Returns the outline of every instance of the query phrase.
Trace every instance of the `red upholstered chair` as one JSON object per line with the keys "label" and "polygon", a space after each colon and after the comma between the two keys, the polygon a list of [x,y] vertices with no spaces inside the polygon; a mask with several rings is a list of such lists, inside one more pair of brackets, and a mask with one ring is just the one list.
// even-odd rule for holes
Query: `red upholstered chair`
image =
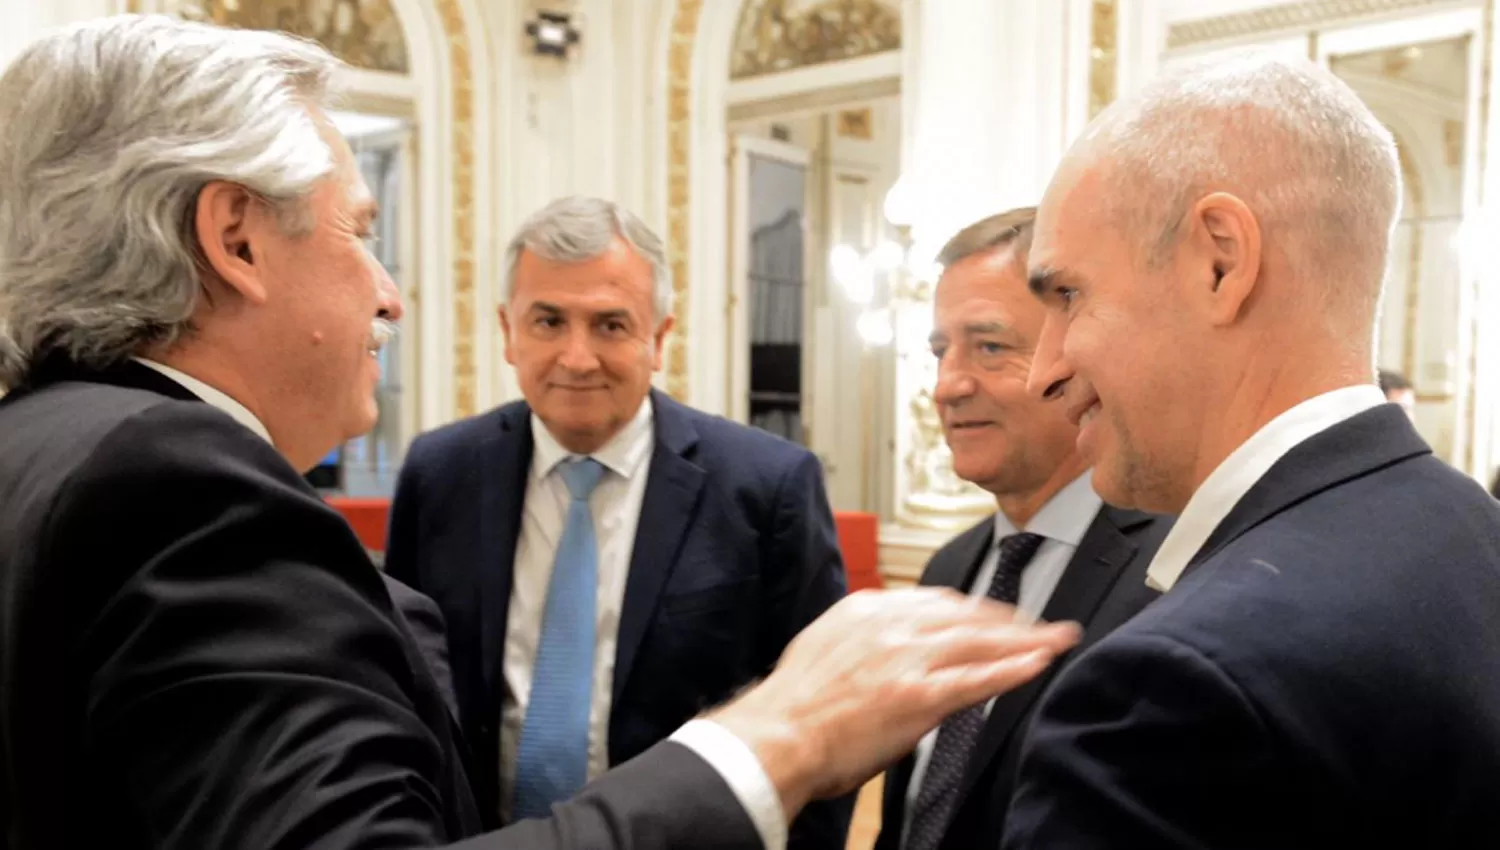
{"label": "red upholstered chair", "polygon": [[386,544],[387,528],[390,500],[386,498],[366,498],[328,497],[327,502],[344,516],[365,548],[374,552],[383,552]]}
{"label": "red upholstered chair", "polygon": [[878,545],[878,518],[874,513],[836,511],[834,515],[840,548],[845,562],[848,584],[850,592],[865,589],[879,589],[885,585],[879,572]]}

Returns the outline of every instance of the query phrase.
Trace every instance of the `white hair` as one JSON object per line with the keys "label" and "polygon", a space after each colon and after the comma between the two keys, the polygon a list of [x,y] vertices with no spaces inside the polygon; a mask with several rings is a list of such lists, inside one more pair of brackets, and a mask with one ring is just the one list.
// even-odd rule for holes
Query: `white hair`
{"label": "white hair", "polygon": [[308,229],[306,197],[334,168],[333,156],[309,107],[330,105],[330,79],[340,62],[316,44],[276,33],[228,29],[158,16],[121,15],[61,29],[29,46],[0,77],[0,250],[0,386],[16,386],[39,359],[55,353],[92,367],[104,367],[154,345],[169,344],[187,331],[201,292],[200,257],[194,222],[197,198],[204,185],[217,180],[235,182],[278,209],[289,233]]}
{"label": "white hair", "polygon": [[1157,78],[1136,97],[1113,105],[1084,137],[1084,147],[1112,165],[1104,200],[1151,249],[1148,263],[1160,260],[1176,242],[1182,220],[1196,200],[1213,191],[1233,192],[1251,208],[1267,236],[1307,278],[1322,281],[1323,306],[1351,330],[1372,325],[1401,198],[1400,172],[1394,138],[1353,91],[1329,71],[1308,61],[1253,53],[1199,64]]}
{"label": "white hair", "polygon": [[581,196],[568,196],[551,202],[526,220],[507,247],[501,297],[502,303],[508,303],[514,291],[516,269],[523,249],[551,261],[568,263],[588,261],[605,253],[617,235],[648,263],[652,269],[654,319],[659,322],[672,313],[673,305],[673,287],[662,240],[637,216],[617,204],[603,199]]}

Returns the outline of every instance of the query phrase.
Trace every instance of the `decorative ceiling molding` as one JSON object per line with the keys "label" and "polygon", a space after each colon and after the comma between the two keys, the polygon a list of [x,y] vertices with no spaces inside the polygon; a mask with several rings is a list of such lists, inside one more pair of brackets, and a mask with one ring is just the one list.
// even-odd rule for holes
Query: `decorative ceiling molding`
{"label": "decorative ceiling molding", "polygon": [[1381,15],[1403,10],[1441,4],[1448,0],[1309,0],[1305,2],[1286,3],[1222,16],[1177,22],[1169,26],[1166,43],[1168,51],[1215,42],[1241,39],[1280,32],[1313,29],[1335,22]]}
{"label": "decorative ceiling molding", "polygon": [[177,0],[169,5],[169,12],[184,18],[244,29],[283,31],[316,41],[349,65],[365,69],[406,75],[410,72],[408,53],[403,31],[389,0]]}
{"label": "decorative ceiling molding", "polygon": [[880,0],[747,0],[741,9],[733,41],[730,78],[736,80],[899,49],[901,45],[901,13],[898,5]]}

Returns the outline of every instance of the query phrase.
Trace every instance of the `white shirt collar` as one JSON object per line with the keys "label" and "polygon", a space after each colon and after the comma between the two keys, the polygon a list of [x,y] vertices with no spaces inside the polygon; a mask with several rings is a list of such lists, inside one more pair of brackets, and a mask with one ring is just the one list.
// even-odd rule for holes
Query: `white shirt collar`
{"label": "white shirt collar", "polygon": [[[652,444],[654,414],[650,396],[642,401],[635,416],[601,448],[588,455],[608,469],[628,480],[638,471]],[[534,442],[532,472],[538,479],[547,477],[561,461],[577,456],[561,445],[536,415],[532,412],[531,421]]]}
{"label": "white shirt collar", "polygon": [[155,361],[137,357],[135,361],[151,368],[177,383],[208,404],[226,413],[247,428],[268,442],[272,442],[269,432],[261,421],[243,405],[221,391],[177,369]]}
{"label": "white shirt collar", "polygon": [[[1094,520],[1102,504],[1100,497],[1092,490],[1091,471],[1083,474],[1058,491],[1037,513],[1026,526],[1025,531],[1076,548]],[[995,518],[995,540],[998,541],[1018,531],[1003,512],[997,511]]]}
{"label": "white shirt collar", "polygon": [[1244,496],[1278,461],[1294,448],[1314,436],[1387,401],[1377,386],[1359,385],[1334,390],[1306,400],[1279,415],[1244,442],[1217,467],[1194,493],[1154,557],[1147,574],[1147,585],[1162,592],[1169,591],[1217,527]]}

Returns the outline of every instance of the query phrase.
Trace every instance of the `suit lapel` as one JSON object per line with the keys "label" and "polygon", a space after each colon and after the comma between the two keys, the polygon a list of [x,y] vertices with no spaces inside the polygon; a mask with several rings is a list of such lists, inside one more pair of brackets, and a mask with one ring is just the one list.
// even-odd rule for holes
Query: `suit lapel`
{"label": "suit lapel", "polygon": [[678,559],[696,511],[705,479],[705,471],[690,459],[699,438],[684,408],[655,390],[651,394],[655,439],[626,585],[617,640],[617,652],[612,687],[613,699],[617,705],[637,654],[654,615],[656,605]]}
{"label": "suit lapel", "polygon": [[1215,529],[1189,565],[1190,571],[1241,535],[1289,507],[1326,490],[1384,467],[1432,451],[1403,410],[1392,404],[1382,404],[1331,427],[1296,446],[1272,466],[1235,505]]}
{"label": "suit lapel", "polygon": [[479,536],[480,569],[476,570],[481,607],[481,660],[485,682],[483,716],[497,716],[502,689],[498,680],[501,674],[515,556],[533,447],[529,408],[521,403],[501,410],[498,427],[479,444],[477,461],[482,472]]}
{"label": "suit lapel", "polygon": [[[1105,505],[1092,522],[1063,573],[1042,614],[1042,619],[1050,622],[1075,621],[1086,627],[1135,554],[1138,544],[1126,533],[1151,519],[1147,514],[1114,508]],[[958,791],[957,810],[988,765],[1020,730],[1021,723],[1064,662],[1060,659],[1035,679],[997,699],[966,766]]]}
{"label": "suit lapel", "polygon": [[78,364],[60,355],[54,354],[34,365],[26,380],[17,393],[50,383],[65,381],[79,381],[105,384],[149,391],[181,401],[203,401],[194,392],[155,369],[134,360],[125,360],[101,369],[93,369]]}
{"label": "suit lapel", "polygon": [[968,591],[991,549],[994,541],[995,526],[993,518],[988,518],[954,539],[947,551],[934,558],[919,580],[921,586],[951,587],[962,592]]}

